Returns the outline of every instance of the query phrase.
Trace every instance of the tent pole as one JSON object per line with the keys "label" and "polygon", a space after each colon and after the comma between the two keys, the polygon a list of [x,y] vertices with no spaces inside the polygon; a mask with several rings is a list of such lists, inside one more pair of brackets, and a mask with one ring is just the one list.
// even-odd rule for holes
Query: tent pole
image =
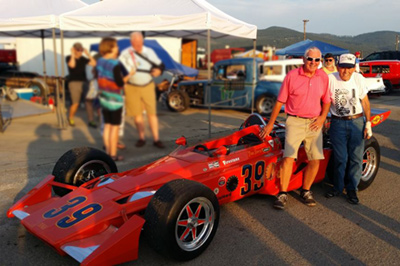
{"label": "tent pole", "polygon": [[207,32],[207,78],[208,80],[207,85],[207,89],[208,107],[208,111],[209,129],[209,138],[211,138],[211,58],[210,53],[211,55],[210,33],[210,29],[208,29]]}
{"label": "tent pole", "polygon": [[63,32],[64,31],[60,30],[61,51],[61,78],[60,76],[61,84],[61,88],[60,92],[62,96],[62,100],[60,101],[61,107],[61,116],[63,120],[63,128],[66,128],[67,126],[67,122],[65,104],[65,79],[64,81],[65,74],[64,55],[64,37]]}
{"label": "tent pole", "polygon": [[253,70],[252,87],[252,93],[251,100],[252,104],[251,109],[251,113],[255,112],[254,111],[254,97],[256,81],[256,71],[258,71],[258,69],[256,67],[256,39],[254,39],[253,42]]}
{"label": "tent pole", "polygon": [[44,31],[42,28],[41,32],[42,46],[42,54],[43,70],[43,74],[45,83],[47,84],[46,81],[46,75],[47,75],[46,71],[46,67],[45,52],[45,48],[44,35]]}
{"label": "tent pole", "polygon": [[[59,101],[59,82],[56,82],[56,88],[57,106],[57,111],[58,128],[64,129],[63,128],[63,124],[60,107]],[[55,65],[54,66],[55,72],[55,76],[58,77],[58,69],[57,60],[56,43],[56,39],[55,28],[52,28],[53,45],[54,55],[54,61]]]}

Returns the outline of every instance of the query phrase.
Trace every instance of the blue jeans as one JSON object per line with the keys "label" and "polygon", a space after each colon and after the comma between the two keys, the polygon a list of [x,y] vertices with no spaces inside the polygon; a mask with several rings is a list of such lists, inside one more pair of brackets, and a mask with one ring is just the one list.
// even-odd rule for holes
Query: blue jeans
{"label": "blue jeans", "polygon": [[362,164],[364,145],[364,118],[363,116],[353,120],[346,120],[332,119],[329,131],[330,139],[333,147],[334,165],[334,189],[339,192],[343,192],[345,175],[348,180],[346,187],[346,191],[352,190],[356,191],[361,178],[362,170]]}

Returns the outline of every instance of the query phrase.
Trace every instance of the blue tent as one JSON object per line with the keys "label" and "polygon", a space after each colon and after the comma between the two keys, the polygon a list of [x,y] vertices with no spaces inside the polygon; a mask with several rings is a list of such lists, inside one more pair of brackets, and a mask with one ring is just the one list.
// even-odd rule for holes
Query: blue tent
{"label": "blue tent", "polygon": [[349,50],[345,49],[320,41],[313,41],[307,40],[292,45],[292,47],[289,46],[283,49],[285,53],[277,53],[281,51],[279,51],[275,54],[279,55],[296,56],[303,56],[306,50],[311,47],[316,47],[320,49],[323,56],[328,53],[332,53],[334,55],[340,55],[345,53],[349,53]]}
{"label": "blue tent", "polygon": [[[198,75],[199,71],[196,69],[188,67],[176,62],[172,58],[162,47],[156,40],[144,40],[144,45],[153,49],[157,55],[162,61],[165,66],[165,69],[173,73],[173,74],[184,75],[190,77],[194,77]],[[130,46],[131,46],[129,39],[118,39],[118,44],[120,51]],[[91,51],[98,51],[99,44],[93,44],[89,47]]]}
{"label": "blue tent", "polygon": [[286,55],[288,51],[291,51],[289,50],[294,49],[298,47],[309,43],[312,42],[311,40],[307,39],[308,40],[301,41],[297,43],[290,45],[284,48],[280,49],[276,52],[276,55]]}

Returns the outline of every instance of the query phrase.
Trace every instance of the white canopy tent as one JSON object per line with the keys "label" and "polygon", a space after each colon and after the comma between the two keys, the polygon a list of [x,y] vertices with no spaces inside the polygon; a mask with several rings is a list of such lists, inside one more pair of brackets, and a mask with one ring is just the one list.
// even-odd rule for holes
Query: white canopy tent
{"label": "white canopy tent", "polygon": [[[79,0],[0,0],[0,5],[4,11],[0,15],[0,35],[17,37],[21,36],[28,37],[42,37],[43,69],[44,75],[46,75],[46,69],[44,53],[44,37],[53,36],[54,55],[56,76],[58,76],[56,47],[55,42],[55,31],[59,26],[58,24],[59,20],[58,16],[63,13],[67,12],[87,6],[87,4]],[[62,129],[66,127],[64,107],[59,104],[57,106],[57,112],[59,125]],[[57,92],[57,98],[59,95],[58,90]]]}
{"label": "white canopy tent", "polygon": [[145,1],[141,0],[105,0],[80,9],[60,15],[60,29],[64,31],[110,31],[119,32],[146,31],[146,36],[163,35],[178,37],[189,37],[194,38],[207,36],[207,30],[211,30],[212,37],[215,38],[226,36],[234,36],[251,39],[256,39],[257,31],[257,27],[246,23],[235,18],[225,13],[203,0],[149,0]]}
{"label": "white canopy tent", "polygon": [[[95,35],[98,32],[111,32],[114,36],[119,35],[123,32],[141,31],[145,31],[147,36],[166,36],[198,38],[207,38],[207,43],[208,57],[210,57],[210,39],[229,36],[233,36],[250,39],[254,40],[254,48],[257,34],[257,27],[239,20],[225,13],[203,0],[149,0],[145,1],[141,0],[105,0],[83,8],[60,15],[60,32],[67,31],[90,32]],[[211,70],[209,64],[208,73],[208,80],[211,80]],[[211,121],[211,107],[209,104],[209,121]],[[209,123],[209,134],[211,137],[211,123]],[[255,84],[255,73],[253,79]]]}
{"label": "white canopy tent", "polygon": [[[58,28],[58,15],[87,6],[87,4],[79,0],[4,0],[0,0],[0,5],[3,11],[0,15],[0,29],[1,35],[12,36],[16,37],[19,36],[28,36],[41,37],[41,33],[40,30]],[[51,32],[47,31],[48,36],[51,36]]]}

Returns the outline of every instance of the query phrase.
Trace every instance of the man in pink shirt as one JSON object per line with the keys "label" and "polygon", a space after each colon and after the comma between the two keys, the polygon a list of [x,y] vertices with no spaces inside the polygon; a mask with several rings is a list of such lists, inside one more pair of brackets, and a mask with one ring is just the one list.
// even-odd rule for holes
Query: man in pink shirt
{"label": "man in pink shirt", "polygon": [[269,121],[261,133],[262,138],[268,136],[272,130],[275,121],[280,111],[283,104],[285,104],[285,112],[287,113],[284,158],[282,163],[281,174],[281,187],[277,199],[274,203],[274,207],[278,209],[284,209],[287,202],[287,190],[292,172],[293,165],[294,161],[297,157],[298,149],[303,141],[309,162],[305,171],[302,189],[300,195],[304,202],[308,206],[315,206],[316,203],[310,190],[312,184],[318,171],[320,160],[324,159],[323,153],[322,134],[321,130],[329,110],[330,104],[329,80],[327,74],[318,68],[322,56],[320,50],[315,47],[307,49],[303,58],[304,64],[301,68],[295,69],[288,73],[284,80],[275,105]]}

